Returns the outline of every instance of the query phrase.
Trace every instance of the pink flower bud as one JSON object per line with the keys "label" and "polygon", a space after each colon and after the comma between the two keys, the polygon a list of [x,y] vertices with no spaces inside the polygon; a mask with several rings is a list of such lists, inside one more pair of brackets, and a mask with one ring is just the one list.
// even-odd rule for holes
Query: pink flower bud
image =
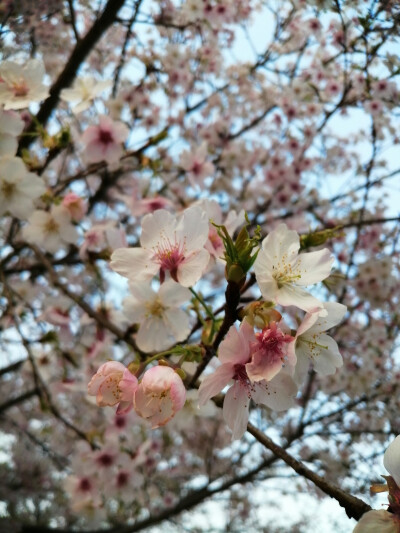
{"label": "pink flower bud", "polygon": [[136,391],[134,399],[134,407],[138,415],[150,421],[153,429],[165,425],[184,405],[186,398],[186,390],[181,378],[172,368],[164,366],[156,366],[149,369],[144,375]]}
{"label": "pink flower bud", "polygon": [[73,192],[69,192],[64,198],[61,204],[67,209],[70,214],[72,220],[76,222],[80,221],[86,213],[87,209],[87,205],[82,198]]}

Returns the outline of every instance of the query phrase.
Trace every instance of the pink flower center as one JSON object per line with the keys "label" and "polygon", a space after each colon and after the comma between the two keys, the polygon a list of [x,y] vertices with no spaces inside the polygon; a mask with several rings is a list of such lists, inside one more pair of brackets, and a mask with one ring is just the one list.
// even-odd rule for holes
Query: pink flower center
{"label": "pink flower center", "polygon": [[107,145],[113,143],[114,141],[113,137],[110,131],[109,130],[105,130],[101,129],[99,131],[98,139],[101,144]]}
{"label": "pink flower center", "polygon": [[87,478],[82,478],[79,483],[79,490],[83,492],[91,491],[92,485],[89,479]]}
{"label": "pink flower center", "polygon": [[249,382],[249,379],[246,370],[245,365],[243,364],[237,363],[239,364],[235,364],[233,368],[234,370],[233,380],[238,381],[242,384],[246,386]]}
{"label": "pink flower center", "polygon": [[127,472],[119,472],[117,476],[117,481],[116,483],[118,488],[120,488],[126,486],[128,482],[129,476]]}
{"label": "pink flower center", "polygon": [[257,341],[251,344],[251,352],[262,352],[263,358],[267,358],[272,364],[279,360],[283,360],[286,355],[287,344],[291,342],[293,339],[292,335],[284,334],[277,326],[276,322],[271,322],[270,326],[263,329],[261,333],[256,334]]}
{"label": "pink flower center", "polygon": [[185,260],[184,251],[184,245],[176,242],[172,244],[169,240],[165,240],[160,244],[158,244],[154,257],[154,260],[158,262],[160,266],[160,278],[161,284],[165,279],[165,271],[169,271],[171,276],[174,281],[178,282],[177,275],[177,271],[180,264]]}
{"label": "pink flower center", "polygon": [[201,174],[203,168],[203,164],[202,163],[198,161],[194,161],[193,166],[192,164],[191,170],[193,173],[193,174],[197,175]]}
{"label": "pink flower center", "polygon": [[113,456],[107,453],[104,453],[98,457],[97,461],[101,466],[108,467],[112,465],[114,461]]}

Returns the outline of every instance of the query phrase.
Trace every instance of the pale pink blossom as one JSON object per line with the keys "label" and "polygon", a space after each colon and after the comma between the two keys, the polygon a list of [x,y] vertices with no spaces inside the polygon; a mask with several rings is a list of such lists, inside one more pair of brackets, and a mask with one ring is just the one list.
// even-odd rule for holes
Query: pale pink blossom
{"label": "pale pink blossom", "polygon": [[138,386],[137,378],[121,363],[116,361],[109,361],[101,366],[88,384],[88,391],[89,395],[96,396],[97,405],[102,406],[112,406],[119,404],[117,411],[118,414],[123,414],[129,411],[133,406],[133,398]]}
{"label": "pale pink blossom", "polygon": [[297,388],[291,377],[286,373],[281,371],[270,381],[263,380],[254,382],[250,380],[246,367],[251,361],[251,345],[256,339],[253,328],[244,320],[238,330],[232,326],[219,348],[218,357],[222,364],[218,367],[214,373],[204,378],[199,388],[199,402],[201,406],[211,398],[220,392],[233,380],[233,386],[226,392],[223,408],[223,416],[232,432],[232,439],[240,439],[246,430],[249,414],[250,399],[256,403],[265,405],[274,410],[279,411],[287,409],[294,404],[294,398],[297,392]]}
{"label": "pale pink blossom", "polygon": [[127,139],[129,134],[129,130],[122,122],[114,121],[109,117],[102,114],[99,118],[99,126],[89,126],[82,135],[81,140],[84,145],[84,158],[89,163],[94,163],[104,161],[110,164],[118,162],[123,153],[123,149],[122,145]]}
{"label": "pale pink blossom", "polygon": [[155,292],[148,283],[132,282],[128,285],[132,295],[124,299],[124,314],[131,322],[139,324],[136,340],[138,348],[145,352],[162,351],[186,339],[190,332],[191,328],[188,314],[179,307],[183,304],[190,301],[192,292],[173,281],[169,280],[160,286],[159,290]]}
{"label": "pale pink blossom", "polygon": [[318,308],[323,310],[323,303],[306,291],[303,287],[322,281],[329,276],[333,261],[330,251],[326,249],[308,253],[299,253],[300,243],[298,234],[294,230],[289,230],[285,224],[281,224],[262,241],[262,245],[254,265],[255,274],[261,293],[266,300],[275,302],[283,306],[293,305],[310,312]]}
{"label": "pale pink blossom", "polygon": [[159,196],[149,197],[138,199],[134,199],[130,204],[131,211],[134,216],[138,217],[162,209],[173,208],[173,202],[167,198]]}
{"label": "pale pink blossom", "polygon": [[208,263],[209,254],[203,247],[208,237],[208,221],[204,212],[198,207],[192,207],[185,210],[182,216],[177,217],[164,210],[159,210],[144,217],[142,223],[141,248],[122,248],[117,250],[112,254],[110,267],[117,272],[133,281],[141,281],[148,280],[159,273],[161,282],[164,281],[167,271],[173,280],[186,287],[193,285],[200,279]]}
{"label": "pale pink blossom", "polygon": [[78,222],[82,220],[85,215],[87,211],[87,203],[80,196],[73,192],[69,192],[63,199],[62,204],[68,211],[70,214],[71,218],[74,222]]}
{"label": "pale pink blossom", "polygon": [[23,65],[10,61],[3,61],[0,67],[0,104],[3,104],[5,110],[12,109],[16,110],[26,108],[33,102],[38,102],[48,97],[48,87],[43,85],[43,79],[45,75],[45,69],[42,61],[38,59],[30,59]]}
{"label": "pale pink blossom", "polygon": [[110,250],[115,250],[124,246],[126,246],[126,236],[122,227],[116,227],[114,221],[108,221],[92,226],[84,235],[84,240],[80,247],[79,255],[84,261],[87,257],[89,252],[100,252],[105,249]]}
{"label": "pale pink blossom", "polygon": [[63,485],[66,491],[70,496],[72,500],[71,505],[71,509],[80,513],[86,509],[89,509],[100,506],[102,502],[98,484],[94,475],[84,475],[78,476],[74,475],[70,475],[63,481]]}
{"label": "pale pink blossom", "polygon": [[204,141],[200,146],[192,150],[183,152],[180,158],[180,166],[186,171],[189,182],[194,187],[203,185],[204,179],[214,173],[215,167],[210,161],[207,161],[208,154],[207,150],[207,146]]}
{"label": "pale pink blossom", "polygon": [[137,414],[151,423],[153,429],[165,425],[184,406],[186,395],[186,390],[181,378],[172,368],[164,366],[155,366],[146,371],[135,393],[134,400],[134,406]]}
{"label": "pale pink blossom", "polygon": [[321,310],[317,309],[313,312],[306,314],[296,333],[294,340],[289,346],[289,356],[294,359],[296,366],[294,377],[295,381],[299,384],[303,381],[311,362],[315,371],[322,376],[330,375],[335,373],[336,369],[343,365],[343,361],[336,342],[333,338],[324,333],[328,329],[333,327],[340,323],[346,312],[346,306],[336,302],[327,302],[323,304],[326,312],[321,317]]}

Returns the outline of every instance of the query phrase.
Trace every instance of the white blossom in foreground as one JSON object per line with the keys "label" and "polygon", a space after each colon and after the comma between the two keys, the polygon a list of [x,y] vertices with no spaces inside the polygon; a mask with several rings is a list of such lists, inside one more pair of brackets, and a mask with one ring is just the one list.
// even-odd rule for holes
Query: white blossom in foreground
{"label": "white blossom in foreground", "polygon": [[23,238],[30,243],[43,247],[47,251],[51,253],[55,253],[66,244],[76,242],[79,236],[78,232],[72,224],[70,215],[67,209],[61,205],[57,206],[53,205],[49,212],[40,210],[35,210],[28,220],[28,225],[25,226],[22,231]]}
{"label": "white blossom in foreground", "polygon": [[141,248],[121,248],[112,253],[110,267],[121,275],[126,277],[133,281],[141,281],[148,280],[159,273],[162,283],[168,271],[172,279],[185,287],[193,286],[201,277],[209,261],[209,252],[203,248],[208,236],[208,221],[204,211],[197,207],[192,207],[185,210],[182,216],[177,217],[162,209],[145,216],[142,223]]}
{"label": "white blossom in foreground", "polygon": [[37,59],[30,59],[23,65],[10,61],[5,61],[0,64],[0,104],[3,104],[5,110],[12,109],[21,109],[26,108],[33,102],[38,102],[48,97],[48,88],[43,83],[43,79],[45,75],[45,69],[42,61]]}
{"label": "white blossom in foreground", "polygon": [[17,150],[18,145],[17,138],[22,132],[24,127],[24,123],[17,113],[10,111],[6,111],[0,108],[0,156],[8,155],[9,156],[14,156]]}
{"label": "white blossom in foreground", "polygon": [[336,369],[343,365],[343,361],[336,342],[333,338],[324,333],[324,332],[340,323],[346,312],[347,308],[345,305],[335,302],[327,302],[323,305],[328,315],[321,316],[320,310],[306,314],[296,333],[295,339],[289,346],[289,352],[296,361],[297,358],[296,368],[294,378],[298,384],[302,383],[311,362],[315,371],[322,376],[326,376],[335,373]]}
{"label": "white blossom in foreground", "polygon": [[317,283],[329,276],[333,261],[330,251],[326,248],[318,251],[299,254],[300,242],[298,234],[294,230],[289,230],[285,224],[281,224],[262,241],[262,245],[254,265],[254,269],[257,281],[262,294],[265,299],[284,306],[295,306],[309,313],[317,308],[323,309],[323,303],[306,291],[303,287]]}
{"label": "white blossom in foreground", "polygon": [[263,380],[255,382],[251,381],[247,372],[247,364],[251,362],[251,346],[256,340],[253,328],[248,322],[243,321],[238,332],[235,326],[231,327],[219,348],[218,358],[222,364],[218,367],[214,373],[204,378],[199,388],[199,404],[203,405],[211,398],[219,393],[233,380],[233,386],[226,392],[223,408],[223,416],[232,432],[232,439],[240,439],[246,430],[249,414],[250,399],[258,404],[262,404],[274,410],[279,411],[285,410],[294,405],[294,398],[297,392],[297,388],[291,377],[285,372],[281,371],[270,381]]}
{"label": "white blossom in foreground", "polygon": [[400,522],[397,516],[385,510],[371,510],[364,514],[361,518],[352,533],[400,533]]}
{"label": "white blossom in foreground", "polygon": [[28,172],[22,160],[17,157],[5,157],[0,157],[0,216],[6,213],[9,213],[17,218],[24,219],[31,214],[34,208],[34,200],[46,192],[46,188],[42,180],[34,173]]}
{"label": "white blossom in foreground", "polygon": [[62,89],[60,96],[61,99],[67,102],[78,102],[71,107],[74,113],[79,113],[89,108],[92,103],[93,99],[103,92],[105,90],[111,87],[112,83],[110,80],[104,81],[97,81],[94,77],[86,76],[81,78],[77,78],[71,88]]}
{"label": "white blossom in foreground", "polygon": [[136,341],[138,348],[145,352],[162,351],[168,349],[176,343],[184,340],[190,332],[191,328],[188,314],[178,307],[190,300],[191,294],[189,290],[170,280],[160,286],[158,292],[154,291],[149,284],[131,282],[129,286],[132,294],[124,300],[124,313],[129,320],[139,325]]}
{"label": "white blossom in foreground", "polygon": [[114,121],[109,117],[105,115],[99,115],[99,124],[90,126],[87,128],[81,137],[81,140],[84,146],[84,159],[89,163],[94,163],[104,161],[109,164],[118,162],[123,153],[123,149],[122,145],[128,138],[129,132],[128,128],[121,121]]}

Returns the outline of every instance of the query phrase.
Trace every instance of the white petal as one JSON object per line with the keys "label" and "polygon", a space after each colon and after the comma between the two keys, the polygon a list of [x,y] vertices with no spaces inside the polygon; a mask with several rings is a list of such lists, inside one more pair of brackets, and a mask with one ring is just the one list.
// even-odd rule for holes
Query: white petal
{"label": "white petal", "polygon": [[340,303],[336,302],[325,302],[324,307],[328,314],[325,316],[319,316],[317,320],[314,324],[309,331],[309,333],[314,332],[320,332],[325,331],[335,326],[341,322],[347,310],[346,306]]}
{"label": "white petal", "polygon": [[277,293],[276,300],[277,303],[283,306],[295,306],[305,311],[309,312],[313,312],[317,308],[323,309],[323,303],[306,291],[300,287],[295,286],[286,284],[281,287]]}
{"label": "white petal", "polygon": [[192,296],[190,290],[173,281],[174,280],[169,280],[162,284],[159,290],[159,299],[165,306],[170,307],[175,307],[179,306],[184,303],[189,302]]}
{"label": "white petal", "polygon": [[185,287],[189,287],[195,285],[200,279],[208,264],[210,256],[209,252],[204,249],[202,249],[195,252],[192,252],[190,256],[187,257],[184,262],[179,265],[177,271],[177,278],[180,284]]}
{"label": "white petal", "polygon": [[240,439],[246,431],[248,421],[250,400],[247,388],[236,382],[234,386],[229,389],[226,394],[223,407],[223,414],[224,418],[232,432],[232,440]]}
{"label": "white petal", "polygon": [[150,352],[156,352],[163,351],[169,348],[174,344],[175,340],[171,334],[168,325],[163,320],[158,317],[151,316],[147,318],[140,324],[138,333],[136,337],[136,342],[139,349],[147,353]]}
{"label": "white petal", "polygon": [[199,388],[199,404],[203,405],[210,399],[222,391],[225,387],[231,380],[233,376],[234,371],[232,366],[228,364],[223,364],[217,368],[213,374],[207,376],[203,379]]}
{"label": "white petal", "polygon": [[164,311],[164,319],[171,332],[172,335],[175,341],[180,342],[186,339],[189,334],[191,330],[190,321],[188,314],[184,311],[180,309],[175,308]]}
{"label": "white petal", "polygon": [[197,206],[186,209],[177,227],[177,233],[179,240],[184,242],[186,251],[197,250],[203,247],[207,240],[208,239],[209,227],[208,219],[205,212],[200,207]]}
{"label": "white petal", "polygon": [[271,409],[277,411],[287,410],[295,404],[295,397],[297,393],[297,386],[291,377],[287,373],[281,372],[268,383],[264,381],[254,384],[254,389],[251,394],[253,399],[256,403],[265,405]]}
{"label": "white petal", "polygon": [[336,341],[329,336],[323,333],[311,336],[308,333],[298,340],[298,344],[301,345],[305,353],[308,349],[308,355],[312,362],[316,372],[323,376],[334,374],[337,368],[341,367],[343,363],[342,357],[339,351]]}
{"label": "white petal", "polygon": [[142,246],[146,248],[153,248],[162,243],[162,239],[170,240],[173,244],[175,240],[175,235],[174,234],[177,222],[175,217],[166,210],[160,209],[143,217],[142,224],[142,231],[140,241]]}
{"label": "white petal", "polygon": [[298,284],[306,286],[312,284],[318,283],[326,278],[330,275],[331,270],[334,259],[329,249],[325,248],[325,249],[313,252],[303,253],[299,255],[294,265],[294,269],[299,269],[301,273],[301,277],[297,282]]}
{"label": "white petal", "polygon": [[152,278],[159,270],[159,265],[151,261],[152,252],[139,248],[119,248],[112,253],[110,267],[119,274],[128,278],[134,281],[143,281]]}
{"label": "white petal", "polygon": [[399,488],[400,486],[400,434],[389,446],[386,451],[384,455],[384,460],[383,462],[386,469],[394,479]]}

